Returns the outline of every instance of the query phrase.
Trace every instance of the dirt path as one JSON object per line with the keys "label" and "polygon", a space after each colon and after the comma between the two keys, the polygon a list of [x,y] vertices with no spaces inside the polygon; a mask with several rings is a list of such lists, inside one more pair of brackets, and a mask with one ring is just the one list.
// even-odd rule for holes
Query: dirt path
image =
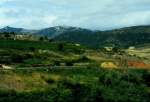
{"label": "dirt path", "polygon": [[12,67],[7,65],[1,64],[0,65],[0,69],[14,69]]}
{"label": "dirt path", "polygon": [[51,66],[49,67],[29,67],[15,68],[9,68],[11,69],[7,68],[4,68],[0,69],[1,70],[30,70],[43,69],[66,69],[70,70],[68,69],[81,68],[87,68],[87,66]]}

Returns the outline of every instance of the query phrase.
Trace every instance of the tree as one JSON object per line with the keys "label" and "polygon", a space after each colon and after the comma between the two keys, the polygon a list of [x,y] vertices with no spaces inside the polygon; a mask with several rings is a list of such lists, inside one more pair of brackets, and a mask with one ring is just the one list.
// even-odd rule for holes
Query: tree
{"label": "tree", "polygon": [[40,41],[44,41],[44,37],[40,37],[39,39]]}
{"label": "tree", "polygon": [[53,42],[55,40],[53,39],[49,39],[49,42]]}
{"label": "tree", "polygon": [[61,42],[59,45],[58,43],[58,49],[59,51],[63,51],[64,50],[64,46]]}
{"label": "tree", "polygon": [[34,52],[35,50],[35,48],[33,47],[28,48],[30,49],[30,51]]}
{"label": "tree", "polygon": [[48,37],[46,36],[45,35],[44,40],[48,40]]}
{"label": "tree", "polygon": [[11,37],[9,33],[4,33],[5,35],[3,36],[7,39],[9,39]]}

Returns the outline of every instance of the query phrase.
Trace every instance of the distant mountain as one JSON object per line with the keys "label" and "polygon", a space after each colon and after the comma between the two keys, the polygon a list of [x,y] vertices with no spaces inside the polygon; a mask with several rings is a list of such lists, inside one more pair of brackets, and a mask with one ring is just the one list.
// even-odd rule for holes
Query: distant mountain
{"label": "distant mountain", "polygon": [[25,34],[23,33],[28,34],[34,34],[42,36],[46,36],[50,38],[53,38],[59,35],[66,33],[77,31],[87,32],[91,30],[89,30],[76,27],[64,26],[58,26],[46,28],[38,30],[32,30],[21,28],[17,28],[6,26],[8,27],[5,27],[1,29],[0,30],[1,34],[3,32],[13,32],[21,34]]}
{"label": "distant mountain", "polygon": [[75,27],[58,26],[46,28],[38,30],[31,30],[20,28],[15,28],[7,26],[1,29],[0,28],[0,32],[13,32],[21,34],[32,34],[42,36],[47,36],[48,38],[52,38],[57,41],[62,41],[79,43],[82,44],[97,48],[104,47],[102,46],[109,45],[117,45],[123,47],[133,46],[143,44],[150,44],[150,26],[139,26],[127,27],[119,29],[112,30],[106,31],[94,31],[86,29]]}
{"label": "distant mountain", "polygon": [[75,27],[59,26],[55,26],[55,27],[46,28],[38,31],[39,32],[35,32],[39,35],[48,36],[49,38],[53,38],[59,35],[71,32],[82,31],[86,32],[89,31],[91,30],[89,30]]}
{"label": "distant mountain", "polygon": [[5,27],[1,29],[0,28],[0,32],[12,32],[19,33],[23,31],[23,28],[15,28],[7,26]]}
{"label": "distant mountain", "polygon": [[22,28],[16,28],[7,26],[5,27],[1,29],[0,28],[0,33],[8,32],[9,33],[13,32],[17,34],[33,34],[37,32],[37,30],[30,30]]}
{"label": "distant mountain", "polygon": [[149,43],[150,45],[150,26],[136,26],[132,27],[129,27],[118,29],[106,31],[94,31],[91,35],[91,31],[87,32],[81,31],[77,31],[67,32],[56,37],[55,40],[64,41],[73,42],[82,44],[97,48],[104,47],[102,46],[109,45],[117,45],[121,47],[123,47],[136,46],[136,45]]}

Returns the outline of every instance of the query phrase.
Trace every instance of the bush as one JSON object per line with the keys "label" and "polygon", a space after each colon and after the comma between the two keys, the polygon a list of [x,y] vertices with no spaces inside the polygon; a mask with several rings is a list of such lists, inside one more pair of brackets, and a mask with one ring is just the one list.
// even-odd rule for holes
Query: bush
{"label": "bush", "polygon": [[83,55],[84,56],[81,56],[78,60],[77,58],[76,62],[87,62],[91,61],[88,57]]}
{"label": "bush", "polygon": [[32,58],[28,59],[24,59],[23,63],[26,64],[42,64],[42,62],[43,60],[36,58]]}
{"label": "bush", "polygon": [[67,61],[66,64],[66,66],[73,66],[73,62],[69,61]]}
{"label": "bush", "polygon": [[42,80],[43,78],[45,82],[49,84],[51,84],[55,82],[55,80],[49,77],[41,76]]}
{"label": "bush", "polygon": [[143,73],[143,79],[146,84],[146,85],[150,87],[150,72],[147,72],[147,71]]}
{"label": "bush", "polygon": [[29,50],[33,52],[35,51],[35,47],[29,47]]}
{"label": "bush", "polygon": [[115,71],[104,71],[104,72],[100,74],[99,78],[99,82],[105,85],[110,86],[119,84],[120,80],[121,77],[119,72]]}
{"label": "bush", "polygon": [[[148,87],[146,86],[144,81],[140,79],[146,78],[147,79],[149,75],[149,72],[145,71],[141,72],[137,71],[127,71],[125,74],[124,72],[119,70],[114,70],[96,69],[90,68],[92,69],[76,69],[68,70],[64,69],[60,70],[56,69],[50,70],[48,71],[50,72],[39,70],[40,74],[41,72],[42,71],[43,75],[41,78],[49,84],[47,85],[46,85],[44,89],[42,88],[34,88],[29,91],[31,92],[25,92],[21,91],[17,92],[12,90],[8,91],[0,91],[0,102],[52,102],[149,102],[150,99],[148,91]],[[62,76],[59,80],[56,81],[51,78],[53,77],[45,76],[44,75],[46,74],[56,74]],[[22,72],[22,75],[32,75],[33,72],[30,70],[23,71],[17,70],[18,71],[13,71],[13,73],[18,73]],[[53,84],[52,86],[51,88],[51,84]]]}
{"label": "bush", "polygon": [[14,54],[11,56],[12,62],[18,63],[22,63],[25,57],[22,55],[16,54]]}
{"label": "bush", "polygon": [[135,73],[128,72],[128,73],[122,75],[120,80],[126,81],[134,84],[138,84],[143,83],[143,81],[139,74]]}
{"label": "bush", "polygon": [[60,43],[59,45],[58,43],[58,51],[63,51],[64,49],[64,44]]}
{"label": "bush", "polygon": [[63,80],[59,82],[59,87],[71,90],[72,98],[72,102],[86,102],[90,100],[90,96],[89,98],[91,90],[90,87],[87,86],[83,84],[81,84],[77,82],[72,81],[67,79],[63,79]]}
{"label": "bush", "polygon": [[60,62],[58,61],[54,61],[54,66],[60,66]]}

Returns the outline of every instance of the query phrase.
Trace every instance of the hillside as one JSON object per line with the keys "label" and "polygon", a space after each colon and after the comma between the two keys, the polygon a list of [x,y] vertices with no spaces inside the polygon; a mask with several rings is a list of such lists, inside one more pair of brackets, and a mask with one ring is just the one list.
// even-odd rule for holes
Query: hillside
{"label": "hillside", "polygon": [[1,33],[5,32],[9,32],[10,34],[10,32],[21,33],[23,30],[23,28],[15,28],[7,26],[1,29],[0,30]]}
{"label": "hillside", "polygon": [[97,31],[90,33],[92,32],[88,32],[78,31],[68,32],[56,37],[55,39],[58,40],[67,41],[72,42],[79,43],[91,46],[92,47],[97,47],[95,48],[103,47],[105,45],[110,45],[114,44],[119,46],[122,47],[126,47],[138,45],[148,43],[150,43],[150,26],[137,26],[133,27],[129,27],[120,29],[118,29],[107,31]]}
{"label": "hillside", "polygon": [[57,26],[46,28],[35,30],[33,29],[32,31],[31,29],[17,28],[7,26],[5,27],[0,29],[0,33],[5,33],[3,32],[11,33],[13,32],[17,34],[30,34],[43,36],[47,36],[49,38],[53,38],[59,35],[66,33],[77,31],[87,32],[87,33],[91,32],[90,30],[76,27],[66,26]]}
{"label": "hillside", "polygon": [[[129,50],[128,49],[124,52],[114,50],[110,51],[104,50],[93,50],[79,44],[73,43],[58,42],[52,41],[38,41],[18,40],[4,39],[0,39],[0,72],[1,76],[0,81],[0,102],[88,102],[90,99],[90,102],[100,102],[98,101],[107,102],[127,102],[125,101],[134,102],[149,102],[150,98],[150,83],[149,60],[146,55],[149,54],[149,49],[142,50],[144,48],[139,49]],[[132,54],[134,56],[128,56]],[[141,55],[143,56],[136,56]]]}
{"label": "hillside", "polygon": [[52,39],[52,38],[57,41],[62,41],[78,43],[85,45],[87,45],[94,48],[99,48],[103,47],[107,45],[116,45],[124,48],[125,47],[133,46],[138,45],[149,44],[150,42],[150,26],[137,26],[129,27],[118,29],[106,31],[94,31],[86,29],[75,27],[57,26],[53,27],[51,27],[38,30],[28,30],[23,28],[19,28],[7,27],[0,29],[0,32],[13,32],[21,34],[31,34],[41,36],[46,36],[50,39]]}
{"label": "hillside", "polygon": [[51,27],[39,30],[40,31],[36,32],[37,34],[42,36],[46,36],[50,38],[53,38],[58,36],[64,34],[71,32],[79,32],[77,31],[88,32],[88,34],[90,30],[85,29],[76,27],[72,27],[62,26],[54,26],[56,27]]}

